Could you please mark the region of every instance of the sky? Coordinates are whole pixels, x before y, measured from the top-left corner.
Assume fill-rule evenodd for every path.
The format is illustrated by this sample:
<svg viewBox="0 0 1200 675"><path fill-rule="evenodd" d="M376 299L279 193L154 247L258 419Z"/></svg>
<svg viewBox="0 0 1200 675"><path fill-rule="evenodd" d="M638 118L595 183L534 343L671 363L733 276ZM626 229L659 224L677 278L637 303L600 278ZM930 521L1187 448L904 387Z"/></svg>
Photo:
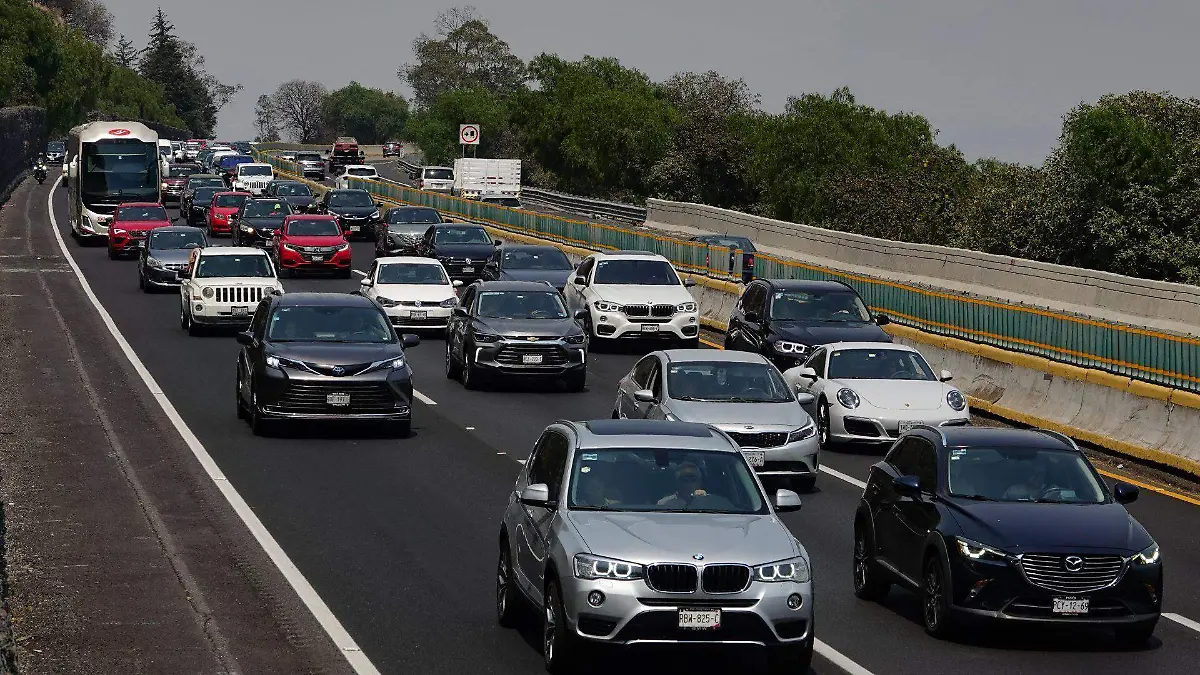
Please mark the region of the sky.
<svg viewBox="0 0 1200 675"><path fill-rule="evenodd" d="M769 112L780 112L790 95L849 87L859 102L891 112L915 112L929 118L942 144L954 144L970 159L989 157L1031 164L1041 164L1058 139L1063 115L1081 102L1093 102L1103 95L1141 89L1200 96L1199 50L1193 34L1200 23L1200 3L1193 0L909 0L902 2L883 0L600 0L459 0L474 5L517 56L527 59L547 51L572 60L586 55L614 57L660 81L677 72L715 70L727 76L744 78ZM252 139L254 100L290 78L318 80L333 90L354 79L365 85L409 94L395 71L412 57L411 41L422 32L432 33L435 14L457 3L357 0L322 3L288 0L209 0L179 4L148 0L104 0L115 17L115 29L144 47L151 18L161 3L181 38L194 42L206 58L208 71L225 83L244 85L243 91L221 111L217 135L226 140Z"/></svg>

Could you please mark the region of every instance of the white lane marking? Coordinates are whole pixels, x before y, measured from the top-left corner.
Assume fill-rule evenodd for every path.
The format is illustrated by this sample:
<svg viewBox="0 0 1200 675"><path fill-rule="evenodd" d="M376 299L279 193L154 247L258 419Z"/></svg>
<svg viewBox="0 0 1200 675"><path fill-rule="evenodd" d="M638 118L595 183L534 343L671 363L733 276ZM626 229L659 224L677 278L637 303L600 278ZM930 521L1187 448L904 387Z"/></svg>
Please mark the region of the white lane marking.
<svg viewBox="0 0 1200 675"><path fill-rule="evenodd" d="M1181 625L1194 631L1200 632L1200 623L1177 614L1171 613L1162 613L1161 616Z"/></svg>
<svg viewBox="0 0 1200 675"><path fill-rule="evenodd" d="M367 273L356 269L352 269L352 273L353 272L360 275L365 277Z"/></svg>
<svg viewBox="0 0 1200 675"><path fill-rule="evenodd" d="M814 637L814 651L847 673L847 675L872 675L871 671L868 670L834 649L826 643Z"/></svg>
<svg viewBox="0 0 1200 675"><path fill-rule="evenodd" d="M414 389L413 393L416 398L424 403L428 405L438 405L437 402L420 392Z"/></svg>
<svg viewBox="0 0 1200 675"><path fill-rule="evenodd" d="M54 236L86 295L119 347L204 469L261 546L358 675L379 675L379 670L375 667L308 581L302 574L252 510L228 480L198 438L187 425L118 328L91 288L81 269L71 254L59 230L53 207L53 198L62 179L60 175L56 180L47 198L47 208Z"/></svg>
<svg viewBox="0 0 1200 675"><path fill-rule="evenodd" d="M823 465L822 464L820 471L857 487L861 489L865 489L867 483L841 472Z"/></svg>

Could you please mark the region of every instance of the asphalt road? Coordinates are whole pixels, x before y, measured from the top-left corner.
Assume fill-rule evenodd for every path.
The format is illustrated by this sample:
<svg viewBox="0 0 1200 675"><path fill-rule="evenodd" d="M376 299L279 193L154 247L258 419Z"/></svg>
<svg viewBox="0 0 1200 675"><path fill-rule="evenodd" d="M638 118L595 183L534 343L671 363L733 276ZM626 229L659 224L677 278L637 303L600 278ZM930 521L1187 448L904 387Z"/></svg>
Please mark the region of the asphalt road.
<svg viewBox="0 0 1200 675"><path fill-rule="evenodd" d="M179 328L177 294L144 295L137 290L134 262L109 262L103 248L81 248L68 239L68 245L99 298L144 363L226 475L377 667L384 673L540 673L536 632L505 631L493 623L493 592L497 526L515 474L543 427L556 419L608 418L617 381L645 350L598 354L590 361L588 390L574 395L553 388L520 386L491 391L468 391L443 376L444 342L427 338L409 353L417 389L425 398L414 407L414 434L400 441L349 428L302 426L280 438L258 439L234 415L234 364L238 347L231 335L190 338ZM823 464L846 478L824 473L801 511L783 518L811 555L817 590L818 639L871 674L969 672L975 675L1030 673L1192 673L1200 659L1200 631L1164 617L1150 646L1140 651L1114 651L1108 633L996 629L966 643L940 642L923 635L915 597L895 590L883 605L856 601L851 592L851 519L861 491L852 481L863 479L877 455L837 453L824 455ZM1161 544L1166 568L1165 611L1200 621L1200 584L1190 571L1200 569L1200 545L1195 534L1197 507L1145 491L1131 509ZM610 654L595 664L596 673L617 668L659 673L743 665L738 656L655 653L644 655ZM357 287L358 280L287 279L287 289L347 292ZM372 243L355 243L356 268L365 269L372 259ZM54 207L59 227L67 234L65 192L61 190ZM813 664L816 673L843 672L820 656ZM48 217L39 213L34 227L51 227Z"/></svg>

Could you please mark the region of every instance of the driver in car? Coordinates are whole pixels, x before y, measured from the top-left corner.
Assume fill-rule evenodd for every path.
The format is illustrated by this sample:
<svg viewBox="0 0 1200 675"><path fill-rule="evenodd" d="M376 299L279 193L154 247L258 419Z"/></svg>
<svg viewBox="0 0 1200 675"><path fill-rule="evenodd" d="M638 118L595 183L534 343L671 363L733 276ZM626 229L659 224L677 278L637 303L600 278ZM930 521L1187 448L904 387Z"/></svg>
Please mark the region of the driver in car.
<svg viewBox="0 0 1200 675"><path fill-rule="evenodd" d="M708 496L707 492L702 486L702 477L697 465L691 462L683 462L676 473L675 479L676 483L676 490L658 501L656 505L674 508L683 508L689 505L694 498Z"/></svg>

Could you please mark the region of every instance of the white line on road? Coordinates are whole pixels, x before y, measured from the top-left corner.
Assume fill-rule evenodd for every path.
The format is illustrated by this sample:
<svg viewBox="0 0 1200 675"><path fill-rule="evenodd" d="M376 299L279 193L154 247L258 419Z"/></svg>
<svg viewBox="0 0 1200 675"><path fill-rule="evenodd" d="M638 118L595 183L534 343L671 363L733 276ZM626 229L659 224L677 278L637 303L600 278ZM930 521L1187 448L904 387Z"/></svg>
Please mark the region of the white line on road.
<svg viewBox="0 0 1200 675"><path fill-rule="evenodd" d="M858 479L852 477L846 474L826 466L822 464L820 471L853 485L861 489L865 489L866 483Z"/></svg>
<svg viewBox="0 0 1200 675"><path fill-rule="evenodd" d="M207 473L261 546L358 675L380 675L378 671L333 613L225 476L215 461L186 423L120 331L112 318L94 293L81 269L71 254L61 234L53 209L53 199L62 176L56 179L47 198L47 208L54 236L86 295L110 333L161 408Z"/></svg>
<svg viewBox="0 0 1200 675"><path fill-rule="evenodd" d="M354 273L365 277L366 276L366 272L355 269L352 269L352 273L353 271Z"/></svg>
<svg viewBox="0 0 1200 675"><path fill-rule="evenodd" d="M438 405L437 402L420 392L414 389L413 393L416 398L424 403L428 405Z"/></svg>
<svg viewBox="0 0 1200 675"><path fill-rule="evenodd" d="M870 671L855 662L831 647L826 643L814 637L814 651L844 671L849 675L873 675Z"/></svg>
<svg viewBox="0 0 1200 675"><path fill-rule="evenodd" d="M1192 630L1200 633L1200 623L1177 614L1171 613L1163 613L1161 616Z"/></svg>

